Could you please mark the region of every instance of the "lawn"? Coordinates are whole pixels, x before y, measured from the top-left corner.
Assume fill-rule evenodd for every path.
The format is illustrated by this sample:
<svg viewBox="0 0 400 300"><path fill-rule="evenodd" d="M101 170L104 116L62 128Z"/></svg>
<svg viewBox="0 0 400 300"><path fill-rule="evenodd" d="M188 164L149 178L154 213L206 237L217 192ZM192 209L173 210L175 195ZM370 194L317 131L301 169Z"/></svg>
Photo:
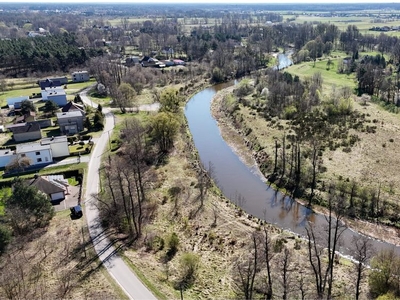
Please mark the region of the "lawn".
<svg viewBox="0 0 400 300"><path fill-rule="evenodd" d="M336 87L345 86L355 88L356 84L354 74L347 75L345 74L339 74L336 72L339 59L332 59L333 64L329 70L327 68L327 60L317 61L314 67L314 62L306 62L299 64L293 65L286 69L286 71L301 78L309 77L313 76L314 73L319 72L321 73L323 80L323 84L327 87L338 86Z"/></svg>
<svg viewBox="0 0 400 300"><path fill-rule="evenodd" d="M70 154L77 154L75 153L87 154L86 149L90 149L91 146L88 144L83 145L76 144L69 147Z"/></svg>
<svg viewBox="0 0 400 300"><path fill-rule="evenodd" d="M73 83L69 83L66 85L67 87L65 90L67 95L75 95L80 91L96 83L96 80L93 78L91 78L90 81L84 82Z"/></svg>
<svg viewBox="0 0 400 300"><path fill-rule="evenodd" d="M38 87L30 87L26 88L22 88L6 91L2 92L0 95L0 103L1 107L3 107L7 105L6 99L8 98L22 96L31 96L33 92L34 93L40 93L40 88Z"/></svg>

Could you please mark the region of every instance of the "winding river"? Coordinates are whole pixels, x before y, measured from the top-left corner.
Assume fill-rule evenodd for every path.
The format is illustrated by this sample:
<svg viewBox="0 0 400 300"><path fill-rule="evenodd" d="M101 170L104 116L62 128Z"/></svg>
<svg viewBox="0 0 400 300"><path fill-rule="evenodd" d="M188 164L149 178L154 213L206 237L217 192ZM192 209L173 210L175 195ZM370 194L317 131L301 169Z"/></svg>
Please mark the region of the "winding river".
<svg viewBox="0 0 400 300"><path fill-rule="evenodd" d="M233 85L234 81L204 89L190 99L185 108L185 113L193 139L203 165L207 167L212 163L215 180L225 196L242 208L249 214L273 224L281 228L302 236L306 236L305 226L309 221L315 224L317 236L326 234L327 223L324 216L316 213L271 188L265 183L265 179L260 176L257 170L253 170L245 165L222 138L216 120L212 117L210 109L212 99L218 91ZM352 256L354 239L360 235L347 227L343 233L338 250L342 255ZM400 255L400 247L384 242L370 239L375 250L389 249L395 246L395 251Z"/></svg>

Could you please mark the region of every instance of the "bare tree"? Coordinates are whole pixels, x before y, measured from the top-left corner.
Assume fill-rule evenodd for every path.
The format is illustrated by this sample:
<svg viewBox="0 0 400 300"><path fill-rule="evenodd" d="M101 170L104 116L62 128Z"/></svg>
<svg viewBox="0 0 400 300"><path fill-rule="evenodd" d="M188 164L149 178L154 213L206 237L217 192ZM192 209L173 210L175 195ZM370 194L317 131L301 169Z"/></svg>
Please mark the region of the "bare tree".
<svg viewBox="0 0 400 300"><path fill-rule="evenodd" d="M358 237L354 238L353 243L355 247L355 253L354 258L356 261L355 267L357 276L356 285L356 291L355 296L356 300L358 300L361 292L360 287L362 281L364 277L365 270L367 266L369 260L372 256L374 251L372 245L371 240L364 236L359 235Z"/></svg>
<svg viewBox="0 0 400 300"><path fill-rule="evenodd" d="M247 256L243 261L238 261L235 266L235 274L236 276L235 283L238 289L245 299L253 299L254 285L255 280L259 267L260 262L259 261L260 259L258 250L260 241L258 235L255 231L251 236L252 243Z"/></svg>
<svg viewBox="0 0 400 300"><path fill-rule="evenodd" d="M267 228L264 228L263 247L263 251L264 261L266 266L267 276L267 290L265 295L265 299L272 299L273 295L273 284L272 271L272 267L271 262L275 255L274 251L273 250L273 244L268 231Z"/></svg>
<svg viewBox="0 0 400 300"><path fill-rule="evenodd" d="M346 202L345 198L335 192L335 186L331 185L329 189L328 202L328 212L325 217L326 221L326 228L325 232L326 236L315 232L315 226L310 223L306 228L308 240L308 252L309 260L315 279L316 292L319 298L323 297L325 293L327 284L328 285L327 294L327 298L330 299L332 295L333 277L336 250L339 245L341 236L346 228L342 220L345 214ZM326 264L324 261L324 249L327 249L328 255Z"/></svg>
<svg viewBox="0 0 400 300"><path fill-rule="evenodd" d="M278 263L280 268L280 276L281 280L280 281L282 288L283 293L282 298L284 300L288 299L289 293L290 293L291 275L291 271L290 266L292 262L292 254L290 250L286 247L285 247L281 257Z"/></svg>

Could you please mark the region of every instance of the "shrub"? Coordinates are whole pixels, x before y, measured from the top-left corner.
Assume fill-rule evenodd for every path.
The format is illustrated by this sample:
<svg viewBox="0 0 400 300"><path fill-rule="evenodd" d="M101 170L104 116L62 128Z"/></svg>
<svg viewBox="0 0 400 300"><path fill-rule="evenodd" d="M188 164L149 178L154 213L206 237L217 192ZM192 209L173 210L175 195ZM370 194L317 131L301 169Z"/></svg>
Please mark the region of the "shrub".
<svg viewBox="0 0 400 300"><path fill-rule="evenodd" d="M167 255L170 259L171 258L175 255L178 250L179 243L179 239L176 233L174 232L168 237L167 242L168 249L167 251Z"/></svg>

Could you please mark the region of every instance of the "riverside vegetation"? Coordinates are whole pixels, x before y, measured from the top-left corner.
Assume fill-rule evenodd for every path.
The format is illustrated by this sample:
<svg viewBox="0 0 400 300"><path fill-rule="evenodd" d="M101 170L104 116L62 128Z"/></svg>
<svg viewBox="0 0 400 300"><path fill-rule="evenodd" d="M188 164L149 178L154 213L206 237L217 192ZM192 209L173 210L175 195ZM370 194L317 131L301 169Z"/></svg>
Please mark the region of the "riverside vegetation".
<svg viewBox="0 0 400 300"><path fill-rule="evenodd" d="M237 298L366 298L400 295L398 281L399 259L392 250L374 254L366 239L355 240L357 264L341 258L325 248L336 249L343 227L337 220L354 223L357 229L396 243L398 222L397 157L398 102L400 43L396 36L361 33L354 23L342 28L333 23L296 23L282 17L274 5L271 12L262 5L213 9L188 5L177 10L167 5L99 6L60 5L60 9L32 4L37 10L15 11L14 4L0 12L4 21L0 26L0 66L5 76L37 78L69 72L75 69L88 69L97 83L89 95L116 109L117 130L112 134L111 152L105 157L102 172L102 192L97 197L101 207L103 224L125 257L159 298ZM314 209L322 210L329 219L332 240L327 232L316 238L312 226L307 228L308 241L292 235L250 216L221 195L212 180L213 170L200 165L182 113L182 107L191 94L204 86L244 75L252 75L214 104L220 108L222 130L237 133L235 146L249 162L254 157L261 170L274 184ZM11 197L4 192L0 204L0 240L4 253L1 257L0 297L17 298L45 298L50 294L62 298L97 298L101 296L120 299L124 295L108 281L91 248L83 223L65 224L66 215L59 213L27 236L11 230L7 216L7 202ZM159 69L124 65L131 55L152 56L166 61L173 56L186 61L187 65ZM272 71L273 55L290 47L297 73ZM131 113L145 99L162 103L160 113ZM17 79L0 78L0 91L12 90ZM25 33L31 31L47 32L35 40L29 40ZM371 18L395 17L373 12ZM320 74L313 72L325 66L326 70ZM365 265L370 262L374 270L366 270ZM51 249L45 239L55 242ZM331 12L331 7L322 7L322 11ZM241 147L242 136L248 148ZM356 9L351 5L346 14ZM309 78L302 75L306 68Z"/></svg>

